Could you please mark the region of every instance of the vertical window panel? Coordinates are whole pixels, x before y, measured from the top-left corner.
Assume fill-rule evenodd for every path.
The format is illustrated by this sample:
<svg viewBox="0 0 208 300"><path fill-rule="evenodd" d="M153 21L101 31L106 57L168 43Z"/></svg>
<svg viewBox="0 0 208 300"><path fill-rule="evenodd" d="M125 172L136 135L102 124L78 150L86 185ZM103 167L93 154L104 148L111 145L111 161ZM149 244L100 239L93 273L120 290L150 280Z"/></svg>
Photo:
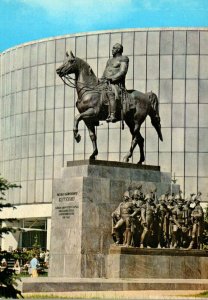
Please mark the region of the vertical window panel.
<svg viewBox="0 0 208 300"><path fill-rule="evenodd" d="M186 127L197 127L198 125L198 105L196 104L187 104L186 107Z"/></svg>
<svg viewBox="0 0 208 300"><path fill-rule="evenodd" d="M199 32L197 31L187 31L187 54L199 54Z"/></svg>
<svg viewBox="0 0 208 300"><path fill-rule="evenodd" d="M30 90L30 94L29 105L29 111L35 111L36 109L36 101L37 93L36 89L32 89L34 90Z"/></svg>
<svg viewBox="0 0 208 300"><path fill-rule="evenodd" d="M184 150L184 128L173 128L172 131L172 151L175 152L183 152Z"/></svg>
<svg viewBox="0 0 208 300"><path fill-rule="evenodd" d="M158 79L159 77L159 57L157 56L148 56L147 59L147 78L150 79Z"/></svg>
<svg viewBox="0 0 208 300"><path fill-rule="evenodd" d="M38 44L38 64L42 64L46 63L46 42L42 42Z"/></svg>
<svg viewBox="0 0 208 300"><path fill-rule="evenodd" d="M75 55L75 37L69 37L71 38L66 38L66 51L70 52L71 50Z"/></svg>
<svg viewBox="0 0 208 300"><path fill-rule="evenodd" d="M32 44L31 47L31 57L30 55L31 62L31 66L33 66L37 65L37 48L38 44Z"/></svg>
<svg viewBox="0 0 208 300"><path fill-rule="evenodd" d="M41 88L37 90L38 95L37 100L37 109L40 110L44 110L45 106L45 88Z"/></svg>
<svg viewBox="0 0 208 300"><path fill-rule="evenodd" d="M195 79L199 78L198 77L198 60L199 60L197 55L187 55L186 68L186 78Z"/></svg>
<svg viewBox="0 0 208 300"><path fill-rule="evenodd" d="M34 203L35 201L35 182L34 180L30 180L29 182L28 180L28 190L27 199L27 203Z"/></svg>
<svg viewBox="0 0 208 300"><path fill-rule="evenodd" d="M51 87L47 87L46 90L46 109L53 109L54 107L54 88L53 86Z"/></svg>
<svg viewBox="0 0 208 300"><path fill-rule="evenodd" d="M86 36L79 36L81 37L77 37L76 40L76 56L80 58L85 59L86 57Z"/></svg>
<svg viewBox="0 0 208 300"><path fill-rule="evenodd" d="M185 175L188 176L196 176L197 174L197 153L186 153L185 158Z"/></svg>
<svg viewBox="0 0 208 300"><path fill-rule="evenodd" d="M185 180L185 185L186 197L187 197L192 193L196 193L197 191L197 177L187 177L186 175Z"/></svg>
<svg viewBox="0 0 208 300"><path fill-rule="evenodd" d="M44 162L43 157L37 157L36 160L36 179L43 179L43 178Z"/></svg>
<svg viewBox="0 0 208 300"><path fill-rule="evenodd" d="M198 103L198 80L188 80L187 78L186 83L186 102L189 103ZM208 93L208 90L207 91Z"/></svg>
<svg viewBox="0 0 208 300"><path fill-rule="evenodd" d="M36 180L36 185L35 198L35 202L38 203L43 202L43 180Z"/></svg>
<svg viewBox="0 0 208 300"><path fill-rule="evenodd" d="M200 59L200 69L199 78L202 79L208 79L208 55L204 55L202 56L201 54Z"/></svg>
<svg viewBox="0 0 208 300"><path fill-rule="evenodd" d="M46 156L45 159L45 166L44 168L45 172L44 177L45 179L49 179L53 178L53 157L51 156Z"/></svg>
<svg viewBox="0 0 208 300"><path fill-rule="evenodd" d="M88 35L87 38L87 57L90 58L96 58L97 56L97 47L94 45L97 45L98 41L98 36L96 35Z"/></svg>
<svg viewBox="0 0 208 300"><path fill-rule="evenodd" d="M174 54L185 54L186 52L186 31L174 31Z"/></svg>
<svg viewBox="0 0 208 300"><path fill-rule="evenodd" d="M43 133L44 131L44 127L45 123L44 120L45 118L44 111L38 111L37 114L37 133Z"/></svg>
<svg viewBox="0 0 208 300"><path fill-rule="evenodd" d="M63 133L61 132L56 132L54 136L54 153L55 155L62 154L63 152Z"/></svg>
<svg viewBox="0 0 208 300"><path fill-rule="evenodd" d="M56 40L56 62L63 62L65 58L65 39L60 39Z"/></svg>
<svg viewBox="0 0 208 300"><path fill-rule="evenodd" d="M206 31L201 31L200 34L200 54L207 54L208 52L208 32Z"/></svg>
<svg viewBox="0 0 208 300"><path fill-rule="evenodd" d="M25 113L29 111L29 91L24 91L22 94L22 112Z"/></svg>
<svg viewBox="0 0 208 300"><path fill-rule="evenodd" d="M199 127L208 127L208 117L207 119L208 113L208 104L200 104L199 107Z"/></svg>
<svg viewBox="0 0 208 300"><path fill-rule="evenodd" d="M49 86L54 85L55 76L57 76L55 72L55 65L53 64L47 64L46 67L46 86Z"/></svg>
<svg viewBox="0 0 208 300"><path fill-rule="evenodd" d="M120 129L110 129L109 132L109 152L119 152L120 144Z"/></svg>
<svg viewBox="0 0 208 300"><path fill-rule="evenodd" d="M176 178L178 176L184 176L184 154L182 153L174 153L173 151L172 156L172 171L173 175L175 173Z"/></svg>
<svg viewBox="0 0 208 300"><path fill-rule="evenodd" d="M109 34L100 34L99 37L99 41L98 56L101 57L108 57L109 55Z"/></svg>
<svg viewBox="0 0 208 300"><path fill-rule="evenodd" d="M175 127L181 127L183 128L185 123L184 108L184 104L173 104L172 109L172 126Z"/></svg>
<svg viewBox="0 0 208 300"><path fill-rule="evenodd" d="M207 172L208 160L208 153L201 153L197 154L199 155L199 162L198 171L199 176L206 177L208 176Z"/></svg>
<svg viewBox="0 0 208 300"><path fill-rule="evenodd" d="M185 78L185 55L176 55L178 56L173 56L173 77L178 79L182 79Z"/></svg>
<svg viewBox="0 0 208 300"><path fill-rule="evenodd" d="M36 136L34 135L30 135L29 138L29 157L34 157L36 153Z"/></svg>
<svg viewBox="0 0 208 300"><path fill-rule="evenodd" d="M173 102L176 103L184 103L185 101L185 80L181 80L183 79L179 80L173 80Z"/></svg>
<svg viewBox="0 0 208 300"><path fill-rule="evenodd" d="M134 38L134 33L132 32L124 32L122 38L122 44L124 48L123 54L126 55L133 55L133 50L134 44L133 46Z"/></svg>
<svg viewBox="0 0 208 300"><path fill-rule="evenodd" d="M45 136L45 155L53 155L53 133L46 133Z"/></svg>
<svg viewBox="0 0 208 300"><path fill-rule="evenodd" d="M185 143L186 151L189 152L197 152L198 138L198 129L196 128L186 128L186 132L185 135L186 133Z"/></svg>
<svg viewBox="0 0 208 300"><path fill-rule="evenodd" d="M147 36L147 32L143 31L139 32L135 32L135 46L134 51L135 55L140 55L145 54L146 56L146 44Z"/></svg>
<svg viewBox="0 0 208 300"><path fill-rule="evenodd" d="M160 103L171 103L172 97L172 80L160 80Z"/></svg>
<svg viewBox="0 0 208 300"><path fill-rule="evenodd" d="M172 54L173 42L173 31L161 31L160 46L160 54Z"/></svg>
<svg viewBox="0 0 208 300"><path fill-rule="evenodd" d="M28 179L30 180L34 180L35 178L35 168L36 170L35 165L35 158L29 158L28 163L28 164L30 167L28 169Z"/></svg>
<svg viewBox="0 0 208 300"><path fill-rule="evenodd" d="M134 78L135 80L140 79L146 79L146 56L135 56L134 61Z"/></svg>
<svg viewBox="0 0 208 300"><path fill-rule="evenodd" d="M36 155L39 156L43 156L44 154L44 134L37 134L37 139L36 143L37 141L36 148Z"/></svg>
<svg viewBox="0 0 208 300"><path fill-rule="evenodd" d="M44 202L51 202L52 200L52 180L44 180Z"/></svg>
<svg viewBox="0 0 208 300"><path fill-rule="evenodd" d="M63 109L55 109L55 131L63 131Z"/></svg>
<svg viewBox="0 0 208 300"><path fill-rule="evenodd" d="M53 132L54 124L54 110L46 110L45 115L45 132Z"/></svg>
<svg viewBox="0 0 208 300"><path fill-rule="evenodd" d="M160 78L163 79L167 79L172 77L172 56L168 55L161 55L160 60Z"/></svg>
<svg viewBox="0 0 208 300"><path fill-rule="evenodd" d="M68 131L64 132L64 154L68 154L72 155L73 153L73 142L74 144L73 132L71 131ZM90 142L88 139L88 144L90 144Z"/></svg>
<svg viewBox="0 0 208 300"><path fill-rule="evenodd" d="M53 40L51 41L47 41L46 55L47 59L47 63L54 63L55 61L55 41Z"/></svg>
<svg viewBox="0 0 208 300"><path fill-rule="evenodd" d="M151 32L152 31L148 31L147 40L148 41L147 48L147 53L151 55L154 54L159 54L159 32L155 31Z"/></svg>
<svg viewBox="0 0 208 300"><path fill-rule="evenodd" d="M46 67L45 65L41 65L39 66L38 67L38 87L45 87L45 77Z"/></svg>
<svg viewBox="0 0 208 300"><path fill-rule="evenodd" d="M199 128L199 152L208 152L208 128Z"/></svg>

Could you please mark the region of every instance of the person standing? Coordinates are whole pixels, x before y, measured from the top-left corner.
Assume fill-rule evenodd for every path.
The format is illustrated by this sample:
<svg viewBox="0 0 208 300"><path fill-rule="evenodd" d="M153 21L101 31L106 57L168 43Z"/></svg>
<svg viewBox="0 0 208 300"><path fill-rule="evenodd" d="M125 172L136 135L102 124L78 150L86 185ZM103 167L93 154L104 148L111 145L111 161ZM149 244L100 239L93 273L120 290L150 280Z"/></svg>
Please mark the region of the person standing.
<svg viewBox="0 0 208 300"><path fill-rule="evenodd" d="M35 254L33 254L33 257L31 261L30 262L31 273L31 277L38 277L37 266L38 268L39 262L37 258L37 255Z"/></svg>

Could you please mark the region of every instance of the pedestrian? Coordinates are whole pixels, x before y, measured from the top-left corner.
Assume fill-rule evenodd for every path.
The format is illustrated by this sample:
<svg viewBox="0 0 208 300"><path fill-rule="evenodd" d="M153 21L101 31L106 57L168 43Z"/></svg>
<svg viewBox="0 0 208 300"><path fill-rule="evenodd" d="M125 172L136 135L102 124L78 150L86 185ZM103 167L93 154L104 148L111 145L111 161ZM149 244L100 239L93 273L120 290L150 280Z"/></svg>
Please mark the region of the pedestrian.
<svg viewBox="0 0 208 300"><path fill-rule="evenodd" d="M35 254L33 254L33 257L31 261L30 262L31 273L31 277L38 277L37 266L38 268L39 262L37 258L37 255Z"/></svg>

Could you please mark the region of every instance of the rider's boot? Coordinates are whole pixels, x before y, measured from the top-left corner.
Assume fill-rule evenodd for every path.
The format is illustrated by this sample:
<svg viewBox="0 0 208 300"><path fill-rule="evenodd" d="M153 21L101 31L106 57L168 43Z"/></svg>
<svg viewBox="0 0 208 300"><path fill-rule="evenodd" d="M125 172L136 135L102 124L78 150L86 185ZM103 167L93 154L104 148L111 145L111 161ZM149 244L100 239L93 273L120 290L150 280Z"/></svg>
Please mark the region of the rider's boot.
<svg viewBox="0 0 208 300"><path fill-rule="evenodd" d="M115 123L117 120L115 116L115 113L111 113L106 120L109 124L109 122Z"/></svg>
<svg viewBox="0 0 208 300"><path fill-rule="evenodd" d="M116 110L116 100L114 95L110 95L109 106L110 110L109 111L109 115L106 120L108 122L110 122L115 123L117 120L115 116Z"/></svg>

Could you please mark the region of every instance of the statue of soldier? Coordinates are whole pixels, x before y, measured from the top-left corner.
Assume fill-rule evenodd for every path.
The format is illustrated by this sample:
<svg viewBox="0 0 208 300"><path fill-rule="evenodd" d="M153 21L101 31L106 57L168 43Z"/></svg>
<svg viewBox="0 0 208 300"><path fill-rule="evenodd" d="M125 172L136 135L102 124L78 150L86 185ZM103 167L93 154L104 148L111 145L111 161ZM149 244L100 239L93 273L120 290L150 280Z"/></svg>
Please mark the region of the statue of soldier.
<svg viewBox="0 0 208 300"><path fill-rule="evenodd" d="M141 208L141 224L143 228L141 239L140 248L143 248L147 246L150 240L150 235L153 231L153 229L155 218L156 210L156 206L154 202L154 199L152 199L150 194L147 194L145 197L145 203Z"/></svg>
<svg viewBox="0 0 208 300"><path fill-rule="evenodd" d="M127 246L131 246L132 238L132 234L133 218L135 215L135 207L130 197L129 192L130 191L126 191L124 194L123 199L124 197L124 201L120 203L117 209L118 215L119 213L120 218L117 222L113 228L115 233L118 237L118 239L117 243L120 244L119 237L120 239L121 234L124 234L124 240L123 244ZM124 228L125 225L125 230Z"/></svg>
<svg viewBox="0 0 208 300"><path fill-rule="evenodd" d="M170 241L170 237L169 232L170 234L170 228L169 219L172 212L171 211L168 207L168 204L166 200L166 196L164 195L163 195L159 198L158 213L158 219L159 223L158 230L158 236L159 248L168 247L169 247Z"/></svg>
<svg viewBox="0 0 208 300"><path fill-rule="evenodd" d="M132 197L132 201L135 207L135 210L133 214L134 219L133 222L133 246L137 247L140 245L140 241L142 229L141 222L141 208L144 203L144 195L142 191L142 184L141 186L134 190Z"/></svg>
<svg viewBox="0 0 208 300"><path fill-rule="evenodd" d="M117 105L116 105L119 99L121 99L120 93L121 94L122 93L122 89L125 90L125 79L128 69L129 62L129 58L126 56L122 55L123 51L123 47L121 44L117 43L113 46L112 50L112 54L114 56L108 60L102 77L100 82L104 82L108 85L106 93L109 101L109 114L106 120L108 122L115 122L117 121L116 116L116 111Z"/></svg>
<svg viewBox="0 0 208 300"><path fill-rule="evenodd" d="M188 227L186 215L183 205L184 205L184 202L180 194L176 196L175 199L178 202L174 210L173 208L172 215L172 224L173 222L172 231L172 239L171 243L173 248L180 248L185 246L187 242L188 238Z"/></svg>
<svg viewBox="0 0 208 300"><path fill-rule="evenodd" d="M192 227L192 232L191 236L192 238L189 246L188 249L190 249L194 248L194 246L199 249L200 247L200 241L203 231L203 227L204 213L202 208L200 204L201 196L201 192L199 192L196 197L194 201L195 202L195 206L191 213Z"/></svg>

